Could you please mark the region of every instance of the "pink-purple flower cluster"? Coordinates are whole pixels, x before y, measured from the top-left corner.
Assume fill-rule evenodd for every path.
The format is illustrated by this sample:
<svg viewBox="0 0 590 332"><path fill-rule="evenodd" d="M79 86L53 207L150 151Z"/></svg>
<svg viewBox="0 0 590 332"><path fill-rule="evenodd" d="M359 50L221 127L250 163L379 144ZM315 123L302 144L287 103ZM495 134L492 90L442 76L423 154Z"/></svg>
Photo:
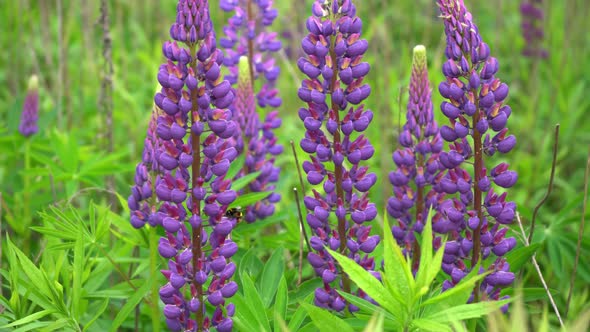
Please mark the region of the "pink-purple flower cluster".
<svg viewBox="0 0 590 332"><path fill-rule="evenodd" d="M163 52L167 60L160 68L157 77L162 89L155 95L157 121L151 121L142 162L137 169L136 184L128 201L133 227L140 227L147 223L165 228L166 236L160 239L158 249L160 254L169 260L168 268L162 272L168 281L160 290L160 296L165 305L164 312L169 329L173 331L208 331L213 327L220 331L231 331L233 324L231 317L235 311L233 304L228 304L226 300L237 292L237 284L231 280L236 267L230 259L237 250L237 245L228 238L237 220L225 216L227 208L236 198L236 193L231 188L231 179L224 179L230 164L238 155L232 138L238 126L232 119L232 112L228 109L234 98L230 83L221 77L222 53L217 48L207 0L178 0L177 17L169 32L173 40L163 44ZM206 301L214 307L212 316L206 314Z"/></svg>
<svg viewBox="0 0 590 332"><path fill-rule="evenodd" d="M309 183L314 186L321 186L321 190L313 189L313 195L304 197L304 203L308 211L307 221L314 234L310 241L314 252L308 254L308 258L316 273L322 277L324 285L315 291L315 305L340 311L346 308L346 302L335 290L340 288L346 292L351 292L350 280L337 269L334 259L326 252L326 247L339 251L356 261L362 267L370 271L374 269L374 259L368 255L374 250L379 241L379 236L370 235L371 226L366 225L378 215L375 205L369 201L368 191L376 183L376 175L369 172L368 167L360 164L373 156L374 148L363 134L373 118L373 113L360 103L370 95L370 86L362 82L371 67L362 60L368 45L367 40L361 39L362 21L356 14L356 9L350 0L337 1L315 0L312 9L313 15L305 22L309 33L302 41L302 48L307 56L298 60L298 67L307 78L303 80L298 96L308 105L298 111L306 129L305 137L300 142L301 147L311 158L302 164ZM358 296L369 299L362 290L358 290ZM357 310L351 304L349 310ZM337 227L331 223L337 220Z"/></svg>
<svg viewBox="0 0 590 332"><path fill-rule="evenodd" d="M27 92L25 98L19 126L19 133L25 137L29 137L33 135L38 132L38 122L39 106L38 83L38 79L36 75L33 75L29 80Z"/></svg>
<svg viewBox="0 0 590 332"><path fill-rule="evenodd" d="M263 81L260 90L256 92L257 101L260 107L270 107L275 108L281 106L281 99L275 86L276 81L279 76L280 71L273 54L281 50L281 43L276 32L267 30L272 24L277 16L278 12L273 6L273 0L220 0L221 9L227 12L233 11L234 15L229 19L228 25L224 27L224 38L220 38L220 45L226 52L224 63L230 70L230 74L226 78L233 84L237 83L239 70L238 65L241 56L248 56L250 63L250 74L253 80L259 79Z"/></svg>
<svg viewBox="0 0 590 332"><path fill-rule="evenodd" d="M393 196L388 199L387 212L398 221L398 225L392 227L392 232L398 243L406 252L419 254L419 248L415 239L415 232L421 233L430 209L436 210L444 195L433 189L436 183L436 177L442 168L438 160L439 153L443 150L443 142L439 133L439 129L434 117L430 83L428 76L426 53L425 46L419 45L414 48L412 68L409 90L409 99L407 107L406 122L398 138L401 148L393 153L393 160L398 168L389 174L389 179L393 187ZM414 255L415 264L418 258Z"/></svg>
<svg viewBox="0 0 590 332"><path fill-rule="evenodd" d="M440 128L441 137L448 142L450 150L440 153L439 160L446 170L438 175L437 189L449 196L439 207L439 212L433 221L433 229L438 232L450 234L451 240L446 245L442 269L451 276L451 280L444 283L444 290L458 283L477 263L482 263L480 271L491 271L474 293L474 300L486 299L498 299L500 288L513 282L514 276L503 256L516 245L515 237L506 238L507 226L514 220L516 206L514 202L507 201L505 192L497 192L495 188L511 188L517 180L517 173L509 170L507 164L502 163L489 167L485 162L497 152L503 154L511 151L516 142L515 137L507 134L507 121L511 114L511 108L504 103L509 90L507 85L494 76L499 68L497 59L490 56L490 49L481 36L462 0L438 0L445 28L447 46L445 52L447 59L443 66L443 72L447 79L439 85L439 91L446 100L441 105L441 110L451 123ZM466 165L473 168L473 178L468 171Z"/></svg>
<svg viewBox="0 0 590 332"><path fill-rule="evenodd" d="M535 57L542 58L548 58L548 51L543 47L544 33L544 21L543 0L525 0L520 4L521 22L521 28L525 44L522 54L525 56L533 58Z"/></svg>
<svg viewBox="0 0 590 332"><path fill-rule="evenodd" d="M277 16L277 10L272 7L274 1L264 0L221 0L220 5L222 10L235 12L224 28L225 38L220 38L220 44L226 51L224 62L231 72L226 77L237 89L236 93L237 97L230 108L239 127L234 136L238 153L245 155L245 165L234 178L235 180L256 172L261 172L240 194L248 192L272 192L267 198L244 208L244 220L250 223L274 214L275 205L281 198L280 194L273 192L281 169L275 166L275 157L283 152L283 146L278 143L274 131L280 127L281 121L276 110L269 112L263 122L256 109L256 105L262 108L278 108L281 104L275 84L280 72L273 55L281 49L281 43L277 38L277 33L267 31ZM254 91L255 80L262 82L258 91Z"/></svg>

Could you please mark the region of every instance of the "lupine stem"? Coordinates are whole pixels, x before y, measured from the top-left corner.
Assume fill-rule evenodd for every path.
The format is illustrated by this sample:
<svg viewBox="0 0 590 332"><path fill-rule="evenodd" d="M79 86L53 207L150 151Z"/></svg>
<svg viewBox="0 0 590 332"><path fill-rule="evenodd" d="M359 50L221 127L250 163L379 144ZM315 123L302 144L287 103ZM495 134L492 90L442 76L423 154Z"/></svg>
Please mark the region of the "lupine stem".
<svg viewBox="0 0 590 332"><path fill-rule="evenodd" d="M338 202L345 202L344 192L342 187L343 177L343 168L342 164L336 163L334 160L334 170L337 199ZM333 75L330 83L329 92L335 91L338 74L338 61L334 49L334 39L331 43L329 53L332 60L332 65ZM340 243L339 251L343 254L345 254L347 240L346 231L346 221L344 217L338 218L338 231ZM341 124L339 116L339 107L332 99L331 104L331 108L335 115L335 120L338 126L333 136L334 140L334 146L337 147L341 146L341 138L340 136ZM342 277L343 291L350 294L350 280L347 274L342 272Z"/></svg>
<svg viewBox="0 0 590 332"><path fill-rule="evenodd" d="M253 66L254 48L254 43L253 39L249 38L248 39L248 57L249 69L251 80L252 87L254 87L254 70ZM252 6L252 0L248 0L247 3L247 20L249 21L254 20Z"/></svg>
<svg viewBox="0 0 590 332"><path fill-rule="evenodd" d="M483 166L483 157L482 136L476 127L476 125L480 118L480 113L478 109L473 116L473 129L474 151L474 191L473 205L478 217L479 221L478 225L474 231L473 238L474 247L472 253L471 267L474 268L478 262L481 249L481 244L480 240L482 223L484 218L482 204L482 192L477 185L481 179L481 177ZM479 302L479 282L476 282L474 289L474 302ZM479 105L478 97L475 97L474 105ZM477 89L473 90L474 97L478 95Z"/></svg>
<svg viewBox="0 0 590 332"><path fill-rule="evenodd" d="M149 227L149 245L150 253L149 257L150 261L150 278L155 278L159 274L158 267L158 260L159 256L158 249L158 235L155 227ZM157 283L152 283L151 296L152 305L151 308L151 315L153 331L158 332L160 331L160 310L157 304L159 300L159 294L158 292L159 288Z"/></svg>
<svg viewBox="0 0 590 332"><path fill-rule="evenodd" d="M30 236L29 227L32 222L32 217L30 211L30 194L31 190L30 185L29 171L31 167L31 160L30 156L31 142L30 137L25 140L25 150L24 154L25 164L25 173L23 176L24 187L23 194L23 213L24 225L23 229L24 237L23 251L25 255L29 255L30 251Z"/></svg>
<svg viewBox="0 0 590 332"><path fill-rule="evenodd" d="M191 172L192 189L199 187L198 180L200 177L201 160L200 151L200 135L191 131L191 137L193 160ZM201 270L201 262L202 250L201 246L202 242L201 236L203 227L201 223L197 228L193 228L192 233L192 263L194 271ZM194 283L197 293L197 298L201 307L196 313L197 331L202 331L204 316L202 308L203 304L203 289L202 284ZM191 92L191 101L192 105L191 116L191 123L198 121L198 90L194 88ZM195 196L194 191L191 191L192 199L192 213L195 215L201 215L200 200ZM195 73L198 73L196 52L196 44L190 45L190 53L193 57L189 65L193 69Z"/></svg>

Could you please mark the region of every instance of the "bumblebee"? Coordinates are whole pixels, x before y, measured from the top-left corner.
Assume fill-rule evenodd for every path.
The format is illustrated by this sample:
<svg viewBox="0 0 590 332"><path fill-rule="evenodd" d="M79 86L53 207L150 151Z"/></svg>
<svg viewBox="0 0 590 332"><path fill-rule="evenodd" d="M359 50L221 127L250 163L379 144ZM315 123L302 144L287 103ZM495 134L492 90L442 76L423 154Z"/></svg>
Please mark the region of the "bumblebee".
<svg viewBox="0 0 590 332"><path fill-rule="evenodd" d="M231 218L236 219L236 223L240 223L242 220L243 216L243 212L241 208L242 207L232 207L234 208L230 208L225 212L225 216L228 218Z"/></svg>

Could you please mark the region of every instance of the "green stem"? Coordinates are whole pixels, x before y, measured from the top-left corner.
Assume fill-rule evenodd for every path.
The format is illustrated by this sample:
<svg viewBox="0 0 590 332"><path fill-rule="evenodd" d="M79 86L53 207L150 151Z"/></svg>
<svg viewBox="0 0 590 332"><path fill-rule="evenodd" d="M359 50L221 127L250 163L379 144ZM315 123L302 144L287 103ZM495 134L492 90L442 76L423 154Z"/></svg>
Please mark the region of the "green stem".
<svg viewBox="0 0 590 332"><path fill-rule="evenodd" d="M31 160L30 156L31 142L30 137L25 140L24 162L25 162L24 168L23 183L23 239L24 237L23 250L24 254L28 256L30 253L30 236L29 227L32 223L31 209L30 202L31 184L30 182L29 171L31 168Z"/></svg>
<svg viewBox="0 0 590 332"><path fill-rule="evenodd" d="M159 266L158 262L159 258L158 251L158 235L155 227L149 227L149 247L150 257L149 255L150 263L150 278L155 278L159 275L158 266ZM158 304L159 302L159 289L157 283L152 283L151 296L151 300L152 304L151 309L151 315L153 331L158 332L160 331L160 312Z"/></svg>

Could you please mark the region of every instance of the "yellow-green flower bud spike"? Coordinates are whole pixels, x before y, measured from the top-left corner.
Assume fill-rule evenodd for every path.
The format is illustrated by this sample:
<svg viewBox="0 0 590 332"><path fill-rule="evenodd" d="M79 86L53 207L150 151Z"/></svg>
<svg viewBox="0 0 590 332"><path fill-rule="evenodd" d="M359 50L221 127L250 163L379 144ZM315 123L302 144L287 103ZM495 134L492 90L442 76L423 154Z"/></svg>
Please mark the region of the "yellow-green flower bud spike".
<svg viewBox="0 0 590 332"><path fill-rule="evenodd" d="M29 80L28 85L28 90L30 91L34 90L38 90L38 86L39 82L37 75L32 75Z"/></svg>
<svg viewBox="0 0 590 332"><path fill-rule="evenodd" d="M238 89L247 87L245 86L247 85L252 86L252 79L250 73L250 67L249 61L247 56L241 56L239 60L238 69Z"/></svg>
<svg viewBox="0 0 590 332"><path fill-rule="evenodd" d="M412 67L419 72L426 71L427 69L427 65L426 50L425 46L421 45L418 45L414 47L413 52L413 60Z"/></svg>

